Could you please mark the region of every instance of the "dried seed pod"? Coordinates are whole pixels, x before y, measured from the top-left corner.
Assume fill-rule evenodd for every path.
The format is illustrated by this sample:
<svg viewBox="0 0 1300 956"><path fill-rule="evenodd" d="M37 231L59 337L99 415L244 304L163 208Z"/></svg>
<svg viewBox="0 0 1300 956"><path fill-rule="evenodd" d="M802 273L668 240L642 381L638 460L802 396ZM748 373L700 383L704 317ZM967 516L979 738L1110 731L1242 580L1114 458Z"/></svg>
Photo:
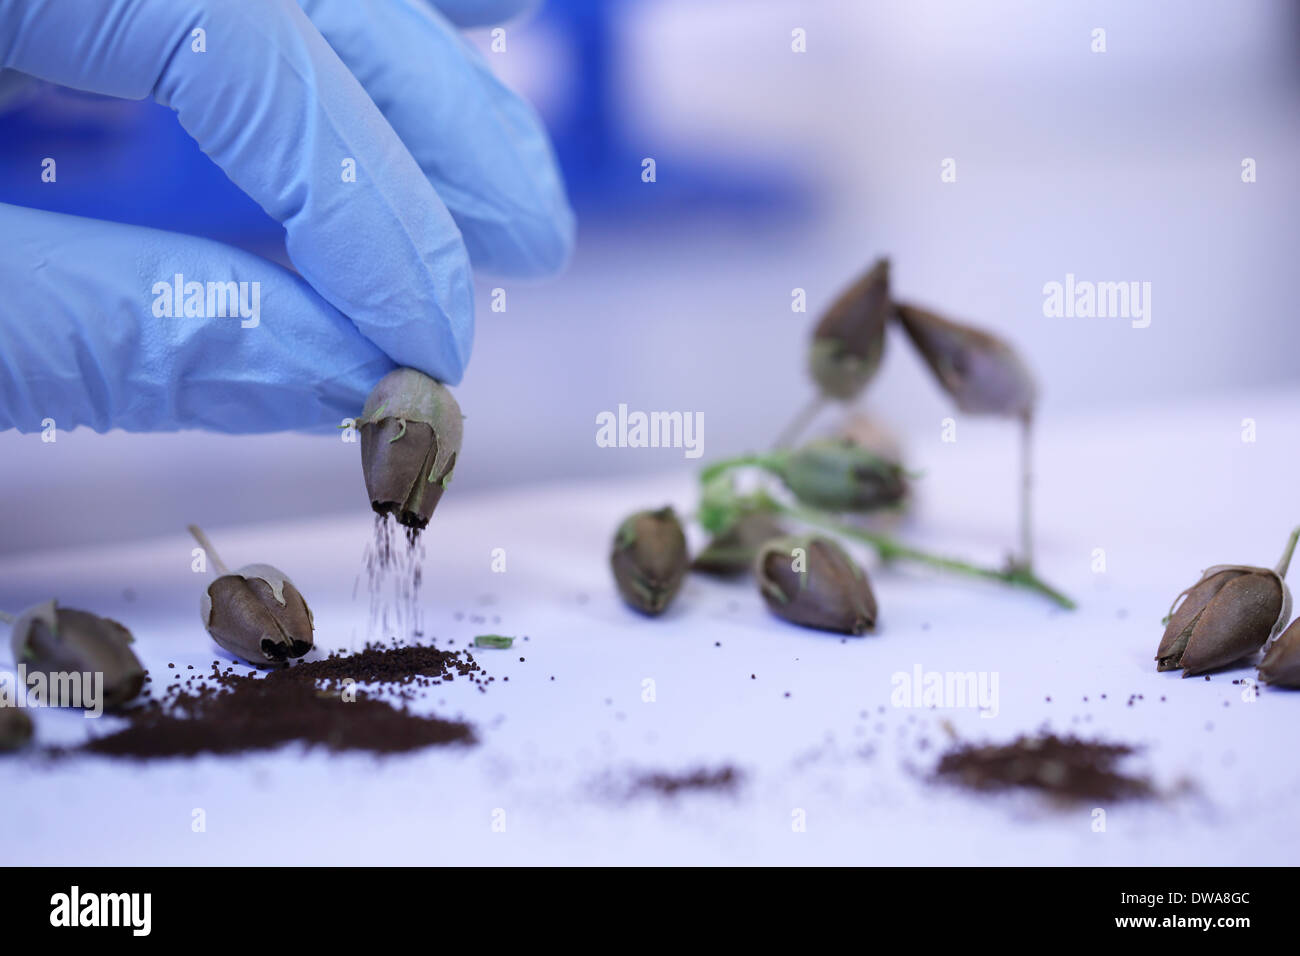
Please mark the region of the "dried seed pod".
<svg viewBox="0 0 1300 956"><path fill-rule="evenodd" d="M103 674L103 709L116 709L137 697L144 684L145 670L131 648L134 638L125 627L116 621L81 610L60 607L52 600L24 611L13 623L11 642L15 662L25 665L28 673L42 673L49 679L58 674Z"/></svg>
<svg viewBox="0 0 1300 956"><path fill-rule="evenodd" d="M20 749L30 742L33 735L33 723L27 711L14 706L0 706L0 752L14 751Z"/></svg>
<svg viewBox="0 0 1300 956"><path fill-rule="evenodd" d="M1268 648L1259 666L1259 676L1268 683L1285 687L1300 688L1300 617L1290 624Z"/></svg>
<svg viewBox="0 0 1300 956"><path fill-rule="evenodd" d="M802 504L822 510L837 512L866 512L897 505L903 500L907 492L905 474L901 466L847 439L830 438L813 441L793 451L777 451L770 455L770 468Z"/></svg>
<svg viewBox="0 0 1300 956"><path fill-rule="evenodd" d="M1202 673L1234 662L1259 650L1285 623L1290 613L1291 595L1283 579L1290 556L1289 549L1277 570L1243 565L1222 565L1208 568L1199 580L1176 598L1155 657L1159 671L1182 669L1185 677Z"/></svg>
<svg viewBox="0 0 1300 956"><path fill-rule="evenodd" d="M611 567L621 596L628 605L645 614L653 616L663 613L678 592L689 565L689 558L685 536L679 520L670 506L656 511L642 511L630 516L622 522L615 536L611 556Z"/></svg>
<svg viewBox="0 0 1300 956"><path fill-rule="evenodd" d="M789 536L769 541L763 546L755 560L755 572L761 592L770 610L778 616L801 626L856 635L874 629L877 617L877 605L866 574L833 540L813 535L809 536Z"/></svg>
<svg viewBox="0 0 1300 956"><path fill-rule="evenodd" d="M280 666L309 652L313 646L314 618L302 595L283 572L268 564L250 564L229 573L202 531L193 524L188 528L203 547L218 576L205 588L200 601L201 620L214 641L226 651L253 665L262 666Z"/></svg>
<svg viewBox="0 0 1300 956"><path fill-rule="evenodd" d="M986 331L952 321L926 310L900 303L895 305L895 315L916 348L932 371L942 388L950 394L960 410L972 414L984 414L1025 418L1031 415L1037 396L1036 384L1026 365L1008 342Z"/></svg>
<svg viewBox="0 0 1300 956"><path fill-rule="evenodd" d="M786 535L786 530L775 516L765 512L751 512L737 519L726 531L715 536L693 561L692 569L703 573L721 576L738 575L752 570L756 554L761 546L772 539Z"/></svg>
<svg viewBox="0 0 1300 956"><path fill-rule="evenodd" d="M425 527L453 474L463 435L463 415L452 393L439 382L411 368L399 368L385 375L370 393L357 424L360 433L363 474L373 510L381 515L393 514L401 524L418 530Z"/></svg>
<svg viewBox="0 0 1300 956"><path fill-rule="evenodd" d="M854 399L875 375L883 354L886 326L890 311L888 259L880 259L859 279L837 298L815 327L810 350L810 372L824 396L844 401Z"/></svg>

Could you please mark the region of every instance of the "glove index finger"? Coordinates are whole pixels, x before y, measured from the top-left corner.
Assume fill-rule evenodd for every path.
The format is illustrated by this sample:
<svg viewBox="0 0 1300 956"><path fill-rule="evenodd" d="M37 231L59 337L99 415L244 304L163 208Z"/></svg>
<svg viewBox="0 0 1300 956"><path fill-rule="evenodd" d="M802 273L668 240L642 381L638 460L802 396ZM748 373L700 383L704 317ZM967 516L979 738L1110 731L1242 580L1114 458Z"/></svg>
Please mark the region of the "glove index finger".
<svg viewBox="0 0 1300 956"><path fill-rule="evenodd" d="M183 126L232 180L286 227L288 255L306 280L398 364L409 365L453 385L461 379L473 341L473 296L467 252L457 225L416 163L370 98L293 0L103 0L92 18L80 0L0 0L0 64L62 85L127 98L152 97L175 110Z"/></svg>

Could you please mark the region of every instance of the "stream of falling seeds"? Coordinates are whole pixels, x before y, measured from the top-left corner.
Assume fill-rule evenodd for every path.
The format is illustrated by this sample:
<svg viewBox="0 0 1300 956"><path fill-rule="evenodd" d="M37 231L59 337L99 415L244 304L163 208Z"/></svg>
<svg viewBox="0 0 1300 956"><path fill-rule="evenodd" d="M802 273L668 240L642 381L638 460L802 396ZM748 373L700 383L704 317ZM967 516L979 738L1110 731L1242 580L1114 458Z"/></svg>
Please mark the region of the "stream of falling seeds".
<svg viewBox="0 0 1300 956"><path fill-rule="evenodd" d="M363 553L363 566L367 577L369 605L368 634L371 642L396 638L404 641L423 636L423 619L419 600L425 552L420 530L403 527L399 533L387 514L375 516L374 538Z"/></svg>

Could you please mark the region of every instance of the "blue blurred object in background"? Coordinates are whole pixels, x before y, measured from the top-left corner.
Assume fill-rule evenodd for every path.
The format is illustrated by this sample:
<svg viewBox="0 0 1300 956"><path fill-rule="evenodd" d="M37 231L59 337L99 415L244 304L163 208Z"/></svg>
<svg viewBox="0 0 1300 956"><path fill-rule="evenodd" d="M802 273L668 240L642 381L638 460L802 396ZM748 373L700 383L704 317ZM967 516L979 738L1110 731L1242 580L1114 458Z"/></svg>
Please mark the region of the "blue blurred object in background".
<svg viewBox="0 0 1300 956"><path fill-rule="evenodd" d="M63 89L35 81L0 118L0 202L204 236L263 251L280 245L284 230L218 168L182 128L173 111L150 100L129 101ZM43 157L57 156L60 172L57 189L51 189L38 175Z"/></svg>
<svg viewBox="0 0 1300 956"><path fill-rule="evenodd" d="M750 157L744 166L733 156L724 161L704 153L692 154L653 152L651 156L637 151L634 126L628 121L617 63L620 53L615 25L638 0L555 0L545 6L542 19L556 29L572 56L569 95L549 119L557 151L575 207L580 213L613 220L630 214L660 218L724 214L732 216L791 216L810 209L810 190L799 183L790 169L759 157ZM644 159L654 158L656 166L655 190L647 192L640 176Z"/></svg>

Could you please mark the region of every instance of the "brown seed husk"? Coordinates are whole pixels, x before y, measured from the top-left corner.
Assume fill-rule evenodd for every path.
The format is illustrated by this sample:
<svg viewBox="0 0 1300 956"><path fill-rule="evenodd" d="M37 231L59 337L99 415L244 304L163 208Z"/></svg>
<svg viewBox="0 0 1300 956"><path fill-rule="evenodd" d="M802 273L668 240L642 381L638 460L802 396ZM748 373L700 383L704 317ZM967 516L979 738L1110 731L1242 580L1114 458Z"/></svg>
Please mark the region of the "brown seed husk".
<svg viewBox="0 0 1300 956"><path fill-rule="evenodd" d="M27 610L14 622L11 641L15 662L25 664L29 673L42 673L47 676L63 673L97 673L103 675L103 707L107 710L117 709L137 696L143 687L145 670L131 648L134 639L129 630L114 620L76 609L58 607L56 602L51 601Z"/></svg>
<svg viewBox="0 0 1300 956"><path fill-rule="evenodd" d="M221 576L211 583L206 592L207 600L203 615L204 623L215 642L225 650L256 666L281 666L289 659L301 657L312 649L314 624L311 613L302 595L292 583L282 576L261 577L254 569L266 566L250 566L235 573Z"/></svg>
<svg viewBox="0 0 1300 956"><path fill-rule="evenodd" d="M832 540L818 536L790 536L766 542L755 560L755 572L763 598L774 614L800 626L846 634L861 635L874 628L878 613L876 601L865 572ZM801 561L801 570L796 570L796 561Z"/></svg>
<svg viewBox="0 0 1300 956"><path fill-rule="evenodd" d="M824 395L846 401L857 396L876 373L883 354L886 326L890 311L888 259L880 259L858 280L837 298L815 327L810 354L810 372Z"/></svg>
<svg viewBox="0 0 1300 956"><path fill-rule="evenodd" d="M1300 688L1300 617L1289 625L1269 647L1259 667L1260 678L1273 685Z"/></svg>
<svg viewBox="0 0 1300 956"><path fill-rule="evenodd" d="M1181 659L1185 677L1205 672L1234 662L1259 650L1267 642L1282 605L1282 588L1273 573L1243 575L1226 583L1208 604L1196 623Z"/></svg>
<svg viewBox="0 0 1300 956"><path fill-rule="evenodd" d="M777 518L765 511L743 515L725 532L714 537L703 551L696 556L691 569L704 573L720 576L735 576L751 571L758 551L767 541L786 535L786 530Z"/></svg>
<svg viewBox="0 0 1300 956"><path fill-rule="evenodd" d="M1158 670L1183 669L1186 677L1230 664L1257 651L1278 632L1289 616L1291 601L1290 592L1280 575L1272 569L1242 565L1218 565L1206 570L1199 581L1180 596L1187 598L1173 610L1157 653Z"/></svg>
<svg viewBox="0 0 1300 956"><path fill-rule="evenodd" d="M899 302L894 310L898 320L942 387L954 400L960 410L972 414L987 414L1011 417L1025 417L1031 415L1036 399L1037 387L1026 365L1008 342L986 331L947 319L933 312Z"/></svg>
<svg viewBox="0 0 1300 956"><path fill-rule="evenodd" d="M424 529L453 474L462 441L463 416L453 395L439 382L410 368L398 368L384 377L370 394L358 423L364 476L372 508L379 514L391 514L406 527Z"/></svg>
<svg viewBox="0 0 1300 956"><path fill-rule="evenodd" d="M1173 611L1157 651L1158 671L1165 671L1181 667L1180 662L1195 623L1212 598L1230 581L1246 572L1234 569L1208 574L1178 597L1185 598Z"/></svg>
<svg viewBox="0 0 1300 956"><path fill-rule="evenodd" d="M643 511L630 516L622 522L614 538L610 562L619 592L629 606L647 615L656 616L665 611L679 590L689 566L689 557L684 531L671 506L656 511Z"/></svg>

